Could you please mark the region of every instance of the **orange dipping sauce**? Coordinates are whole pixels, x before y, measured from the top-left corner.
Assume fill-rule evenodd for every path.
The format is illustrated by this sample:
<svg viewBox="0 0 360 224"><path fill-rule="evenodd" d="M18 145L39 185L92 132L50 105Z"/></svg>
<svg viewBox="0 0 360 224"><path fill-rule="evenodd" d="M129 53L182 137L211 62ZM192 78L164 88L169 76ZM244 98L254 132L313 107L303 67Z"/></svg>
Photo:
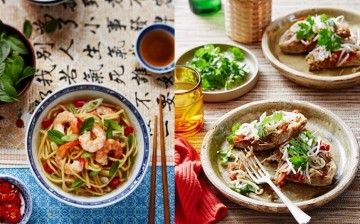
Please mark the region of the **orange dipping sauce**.
<svg viewBox="0 0 360 224"><path fill-rule="evenodd" d="M140 44L140 53L145 61L149 64L155 67L162 67L171 64L174 60L174 39L172 35L165 31L159 30L153 30L144 36Z"/></svg>

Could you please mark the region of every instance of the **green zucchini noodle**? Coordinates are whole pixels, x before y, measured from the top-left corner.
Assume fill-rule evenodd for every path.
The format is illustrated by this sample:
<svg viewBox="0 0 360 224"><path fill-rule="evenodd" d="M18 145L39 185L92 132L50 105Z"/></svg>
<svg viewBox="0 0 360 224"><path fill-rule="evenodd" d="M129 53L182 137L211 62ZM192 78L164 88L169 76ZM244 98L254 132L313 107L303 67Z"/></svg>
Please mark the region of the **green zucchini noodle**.
<svg viewBox="0 0 360 224"><path fill-rule="evenodd" d="M56 106L50 110L42 122L42 127L39 133L39 142L37 156L42 166L43 172L47 179L60 187L65 191L84 196L102 196L112 191L122 184L128 179L133 163L138 151L134 128L124 110L119 106L103 102L101 98L87 101L81 101L83 104L69 102Z"/></svg>

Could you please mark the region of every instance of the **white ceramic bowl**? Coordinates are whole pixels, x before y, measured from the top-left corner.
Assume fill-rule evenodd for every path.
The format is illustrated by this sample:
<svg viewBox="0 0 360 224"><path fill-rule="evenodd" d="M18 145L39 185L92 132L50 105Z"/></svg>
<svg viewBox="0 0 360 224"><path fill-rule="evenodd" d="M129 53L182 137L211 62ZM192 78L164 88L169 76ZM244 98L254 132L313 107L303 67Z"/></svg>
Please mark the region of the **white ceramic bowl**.
<svg viewBox="0 0 360 224"><path fill-rule="evenodd" d="M20 222L19 220L19 224L26 224L28 221L30 217L32 210L32 200L30 192L26 185L18 179L12 176L8 175L0 174L0 179L1 179L14 185L18 188L20 193L21 197L20 196L22 203L21 208L20 208L22 216Z"/></svg>
<svg viewBox="0 0 360 224"><path fill-rule="evenodd" d="M51 196L60 201L72 206L83 208L98 208L110 205L122 200L132 193L141 182L147 170L149 161L149 136L146 124L143 117L132 103L121 94L113 90L103 86L91 84L79 84L63 88L55 92L42 101L40 105L35 110L31 118L27 129L25 143L27 151L27 156L30 164L30 168L39 185ZM61 187L48 180L44 174L39 160L37 155L38 143L38 137L41 127L41 123L50 109L61 103L68 102L80 98L84 98L84 96L91 98L103 98L106 102L121 106L125 111L133 125L138 145L138 152L130 173L128 180L111 192L102 196L80 196L63 191Z"/></svg>
<svg viewBox="0 0 360 224"><path fill-rule="evenodd" d="M144 28L140 31L136 39L135 44L135 53L136 57L142 66L148 70L154 73L165 73L169 72L173 70L175 65L175 63L173 60L170 64L160 67L155 66L148 63L143 57L140 50L140 46L143 39L146 35L153 31L160 30L165 32L169 34L174 38L174 34L175 34L174 28L166 24L160 23L155 23Z"/></svg>

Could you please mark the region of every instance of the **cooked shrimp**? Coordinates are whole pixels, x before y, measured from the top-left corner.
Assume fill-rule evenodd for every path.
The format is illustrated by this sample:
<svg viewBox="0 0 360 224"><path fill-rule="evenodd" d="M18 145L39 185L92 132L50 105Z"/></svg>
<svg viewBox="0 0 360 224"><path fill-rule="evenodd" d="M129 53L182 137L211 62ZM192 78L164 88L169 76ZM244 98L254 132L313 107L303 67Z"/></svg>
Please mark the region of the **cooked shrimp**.
<svg viewBox="0 0 360 224"><path fill-rule="evenodd" d="M55 160L58 166L61 167L63 162L63 158L67 156L69 152L70 149L80 144L80 142L79 141L76 141L72 142L66 143L60 146L57 150ZM71 169L77 173L81 172L83 168L80 162L79 161L75 161L71 164L70 165ZM69 165L67 163L64 169L64 170L66 174L73 174L67 165ZM80 167L79 165L80 163Z"/></svg>
<svg viewBox="0 0 360 224"><path fill-rule="evenodd" d="M79 137L80 144L83 149L89 152L95 152L101 149L104 145L106 139L105 132L99 125L95 124L92 129L91 132L87 131ZM93 139L91 139L91 133L96 137Z"/></svg>
<svg viewBox="0 0 360 224"><path fill-rule="evenodd" d="M65 173L70 175L74 173L72 172L79 173L83 170L83 165L77 160L74 161L70 164L66 164L66 165L64 169L64 171ZM70 169L71 167L71 171Z"/></svg>
<svg viewBox="0 0 360 224"><path fill-rule="evenodd" d="M108 161L108 153L111 151L113 151L113 157L120 159L122 156L122 151L125 146L126 146L124 142L120 143L121 142L111 139L107 139L109 140L106 140L103 148L95 153L95 161L101 164L102 165L107 165Z"/></svg>
<svg viewBox="0 0 360 224"><path fill-rule="evenodd" d="M105 115L115 113L114 110L108 107L102 106L97 107L96 110L95 108L96 114L101 115Z"/></svg>
<svg viewBox="0 0 360 224"><path fill-rule="evenodd" d="M70 124L71 129L73 133L74 134L78 134L79 130L77 124L78 122L76 117L75 116L75 115L68 111L64 111L60 113L59 113L54 120L54 129L64 133L65 128L64 124Z"/></svg>

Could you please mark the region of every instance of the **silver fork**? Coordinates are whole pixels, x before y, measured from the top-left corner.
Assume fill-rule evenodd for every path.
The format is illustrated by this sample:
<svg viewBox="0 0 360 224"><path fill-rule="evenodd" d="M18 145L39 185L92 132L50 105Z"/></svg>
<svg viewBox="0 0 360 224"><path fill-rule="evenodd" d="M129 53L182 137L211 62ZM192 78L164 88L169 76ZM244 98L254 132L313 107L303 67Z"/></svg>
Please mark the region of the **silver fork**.
<svg viewBox="0 0 360 224"><path fill-rule="evenodd" d="M242 152L241 150L239 159L240 158L248 174L255 183L260 184L266 183L270 185L270 186L276 193L287 207L291 213L298 223L303 224L307 223L310 221L311 217L304 212L286 197L276 185L271 181L270 176L270 175L255 155L252 155L248 157L245 155L243 151Z"/></svg>

